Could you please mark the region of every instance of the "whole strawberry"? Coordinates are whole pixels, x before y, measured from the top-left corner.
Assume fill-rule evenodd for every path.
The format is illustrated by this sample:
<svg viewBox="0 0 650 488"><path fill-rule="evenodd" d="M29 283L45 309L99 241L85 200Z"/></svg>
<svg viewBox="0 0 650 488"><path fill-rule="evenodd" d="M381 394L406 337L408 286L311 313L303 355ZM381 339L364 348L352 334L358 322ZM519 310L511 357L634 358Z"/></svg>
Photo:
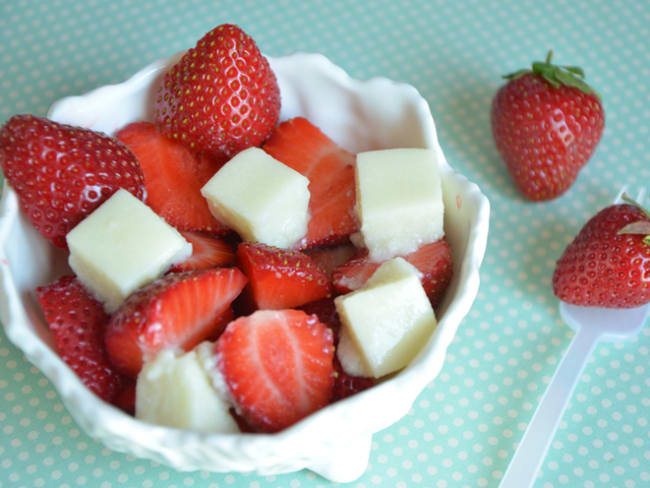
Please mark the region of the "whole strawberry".
<svg viewBox="0 0 650 488"><path fill-rule="evenodd" d="M144 185L143 175L137 159L122 143L106 135L82 128L65 125L30 115L15 115L0 130L0 165L7 180L16 192L21 208L36 229L45 237L60 247L66 247L65 236L74 226L120 188L124 188L138 198L142 198Z"/></svg>
<svg viewBox="0 0 650 488"><path fill-rule="evenodd" d="M491 114L492 133L497 147L516 185L525 198L535 201L550 200L563 194L575 181L579 171L591 157L601 137L605 122L604 112L599 98L592 88L583 81L584 73L579 67L557 66L550 63L553 52L549 52L545 62L534 62L531 70L523 70L504 76L508 81L497 93L492 103Z"/></svg>
<svg viewBox="0 0 650 488"><path fill-rule="evenodd" d="M602 210L588 221L573 241L566 249L557 264L553 277L553 289L556 296L566 302L578 305L617 308L632 308L650 302L650 214L633 202L609 206Z"/></svg>
<svg viewBox="0 0 650 488"><path fill-rule="evenodd" d="M102 304L96 300L77 278L70 275L62 277L50 284L36 288L36 295L50 330L52 332L57 351L63 360L78 376L85 385L104 400L111 402L116 401L124 389L128 389L131 380L120 373L110 364L104 345L104 332L110 318L105 312Z"/></svg>
<svg viewBox="0 0 650 488"><path fill-rule="evenodd" d="M248 147L258 145L264 141L278 120L280 108L280 93L276 78L267 61L251 38L235 25L223 24L210 31L169 70L158 90L155 103L155 122L165 135L185 143L192 149L208 151L218 156L231 156Z"/></svg>

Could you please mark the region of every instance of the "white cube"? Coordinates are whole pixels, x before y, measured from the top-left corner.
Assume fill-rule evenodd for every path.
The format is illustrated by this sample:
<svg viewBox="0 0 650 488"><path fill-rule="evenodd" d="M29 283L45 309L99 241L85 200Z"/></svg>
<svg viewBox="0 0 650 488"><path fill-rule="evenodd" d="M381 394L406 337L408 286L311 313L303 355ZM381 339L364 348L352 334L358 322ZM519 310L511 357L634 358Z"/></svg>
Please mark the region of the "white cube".
<svg viewBox="0 0 650 488"><path fill-rule="evenodd" d="M399 370L409 364L429 338L437 324L434 312L421 284L420 275L416 268L402 258L398 257L390 260L381 265L360 290L335 298L335 304L350 343L338 351L341 364L353 366L354 371L345 371L351 374L362 374L378 378ZM355 358L353 354L359 354L360 358Z"/></svg>
<svg viewBox="0 0 650 488"><path fill-rule="evenodd" d="M239 433L239 428L229 412L230 405L213 386L210 377L204 369L196 349L178 356L173 350L163 350L151 361L146 363L138 376L136 386L136 418L155 424L204 432ZM211 348L212 344L203 342L197 348Z"/></svg>
<svg viewBox="0 0 650 488"><path fill-rule="evenodd" d="M83 284L104 304L107 311L112 312L118 308L127 296L140 287L156 279L172 265L187 258L192 253L192 246L173 228L141 201L124 189L120 189L70 231L65 237L70 251L69 265Z"/></svg>
<svg viewBox="0 0 650 488"><path fill-rule="evenodd" d="M309 180L301 174L272 157L261 149L253 147L239 153L222 167L201 189L201 193L207 200L210 210L215 217L237 232L244 240L263 243L282 248L291 248L306 234L309 216L308 209L310 194L308 188Z"/></svg>
<svg viewBox="0 0 650 488"><path fill-rule="evenodd" d="M385 260L398 255L403 255L416 251L421 245L438 240L444 235L443 224L443 203L440 176L435 151L427 149L391 149L358 153L357 157L356 172L357 211L361 224L360 232L371 259L377 261Z"/></svg>

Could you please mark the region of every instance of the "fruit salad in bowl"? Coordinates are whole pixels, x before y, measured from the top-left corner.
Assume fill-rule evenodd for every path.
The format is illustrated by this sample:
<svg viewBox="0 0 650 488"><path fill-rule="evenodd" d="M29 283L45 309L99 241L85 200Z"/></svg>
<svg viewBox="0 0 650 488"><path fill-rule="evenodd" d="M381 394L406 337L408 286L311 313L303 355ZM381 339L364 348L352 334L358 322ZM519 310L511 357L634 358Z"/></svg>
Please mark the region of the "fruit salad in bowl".
<svg viewBox="0 0 650 488"><path fill-rule="evenodd" d="M440 147L428 105L413 87L385 79L355 80L320 54L301 54L267 59L241 29L226 24L209 32L191 50L151 64L125 82L56 102L45 119L27 115L13 116L0 131L0 161L5 176L0 223L1 319L9 338L52 381L68 411L87 433L113 449L159 461L181 470L287 472L307 468L335 481L353 481L366 469L373 434L399 420L442 367L446 350L476 296L488 229L489 203L476 185L450 168Z"/></svg>

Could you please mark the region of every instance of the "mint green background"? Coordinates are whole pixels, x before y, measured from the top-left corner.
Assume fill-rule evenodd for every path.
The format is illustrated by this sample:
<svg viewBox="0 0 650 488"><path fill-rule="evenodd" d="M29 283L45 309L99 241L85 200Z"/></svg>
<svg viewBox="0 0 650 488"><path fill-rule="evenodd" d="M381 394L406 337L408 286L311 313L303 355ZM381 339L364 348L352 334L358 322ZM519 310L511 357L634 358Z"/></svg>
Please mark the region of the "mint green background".
<svg viewBox="0 0 650 488"><path fill-rule="evenodd" d="M444 152L452 165L480 185L492 203L491 231L478 298L458 331L441 374L418 398L410 412L402 421L374 436L369 469L352 487L495 487L573 333L560 320L550 286L555 260L586 219L611 201L622 184L650 186L649 128L650 124L650 3L646 0L517 2L394 0L293 2L289 1L177 2L160 0L0 1L0 123L15 113L45 114L50 104L59 98L123 80L149 62L191 46L209 29L225 21L241 25L268 55L283 55L298 51L322 52L357 78L384 76L413 84L430 102ZM235 474L181 473L160 465L107 450L81 432L65 410L51 384L0 332L0 487L186 487L323 487L331 484L307 471L274 477ZM495 152L489 129L489 103L501 81L499 76L542 58L551 46L559 63L581 65L603 98L607 117L605 134L595 154L569 193L554 202L531 204L520 199ZM638 337L625 343L600 345L588 363L537 480L535 487L650 487L650 328L646 325Z"/></svg>

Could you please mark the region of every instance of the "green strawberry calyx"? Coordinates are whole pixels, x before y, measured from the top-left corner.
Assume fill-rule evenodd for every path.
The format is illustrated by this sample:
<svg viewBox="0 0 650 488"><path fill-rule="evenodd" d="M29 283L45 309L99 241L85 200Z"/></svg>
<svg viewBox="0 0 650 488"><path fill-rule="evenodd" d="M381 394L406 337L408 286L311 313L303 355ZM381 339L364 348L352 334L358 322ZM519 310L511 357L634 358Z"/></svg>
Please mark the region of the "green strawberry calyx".
<svg viewBox="0 0 650 488"><path fill-rule="evenodd" d="M644 235L643 240L644 244L650 246L650 212L623 192L622 200L640 209L649 220L642 220L628 224L622 228L616 233L620 234L635 234Z"/></svg>
<svg viewBox="0 0 650 488"><path fill-rule="evenodd" d="M512 80L531 73L539 76L549 82L555 89L562 85L573 87L587 94L593 94L600 100L599 94L589 85L584 80L585 75L583 70L577 66L565 66L555 65L550 62L554 51L549 50L545 61L536 61L532 63L532 69L523 69L503 76L504 79Z"/></svg>

